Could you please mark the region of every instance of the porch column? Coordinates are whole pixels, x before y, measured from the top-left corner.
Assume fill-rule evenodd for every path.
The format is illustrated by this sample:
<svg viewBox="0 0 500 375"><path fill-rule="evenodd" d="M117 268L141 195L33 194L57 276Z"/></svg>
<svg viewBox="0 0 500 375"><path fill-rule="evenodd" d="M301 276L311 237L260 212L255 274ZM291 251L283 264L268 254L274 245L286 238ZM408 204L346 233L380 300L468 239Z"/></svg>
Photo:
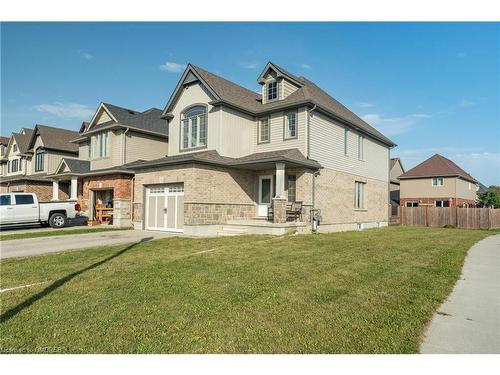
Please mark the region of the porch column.
<svg viewBox="0 0 500 375"><path fill-rule="evenodd" d="M60 181L54 180L53 179L52 194L52 200L58 200L59 182Z"/></svg>
<svg viewBox="0 0 500 375"><path fill-rule="evenodd" d="M278 198L285 198L284 194L285 172L285 164L281 162L277 163L276 162L276 166L275 197Z"/></svg>
<svg viewBox="0 0 500 375"><path fill-rule="evenodd" d="M77 182L78 180L76 176L72 176L71 178L70 195L70 200L77 200Z"/></svg>

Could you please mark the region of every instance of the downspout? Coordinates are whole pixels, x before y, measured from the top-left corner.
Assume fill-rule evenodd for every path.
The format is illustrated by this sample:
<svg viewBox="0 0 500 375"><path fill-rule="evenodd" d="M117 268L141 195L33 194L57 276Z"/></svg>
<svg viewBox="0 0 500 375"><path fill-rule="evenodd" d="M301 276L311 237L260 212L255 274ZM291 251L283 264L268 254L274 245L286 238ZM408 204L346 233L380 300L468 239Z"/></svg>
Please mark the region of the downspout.
<svg viewBox="0 0 500 375"><path fill-rule="evenodd" d="M318 107L315 103L312 109L308 110L307 119L307 132L306 149L307 147L306 154L306 158L309 159L310 157L310 121L311 113ZM310 213L310 221L311 229L313 229L313 218L311 213L312 213L315 208L315 178L319 175L320 171L319 169L314 172L313 171L312 180L312 200L311 198L312 207Z"/></svg>

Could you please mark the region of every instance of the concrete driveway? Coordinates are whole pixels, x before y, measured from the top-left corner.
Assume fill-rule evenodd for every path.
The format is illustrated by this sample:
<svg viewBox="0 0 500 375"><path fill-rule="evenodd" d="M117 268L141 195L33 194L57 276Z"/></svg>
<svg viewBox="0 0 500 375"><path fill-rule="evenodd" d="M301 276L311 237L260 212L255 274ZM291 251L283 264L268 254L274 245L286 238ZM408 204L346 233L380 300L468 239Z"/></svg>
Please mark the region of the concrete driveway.
<svg viewBox="0 0 500 375"><path fill-rule="evenodd" d="M438 310L431 322L420 349L421 353L500 353L500 234L486 238L474 245L469 251L465 261L461 276L447 300Z"/></svg>
<svg viewBox="0 0 500 375"><path fill-rule="evenodd" d="M171 233L134 230L119 231L101 232L59 236L2 241L0 241L0 259L4 259L18 257L26 257L79 249L128 243L137 242L143 239L156 239L170 237L176 235Z"/></svg>

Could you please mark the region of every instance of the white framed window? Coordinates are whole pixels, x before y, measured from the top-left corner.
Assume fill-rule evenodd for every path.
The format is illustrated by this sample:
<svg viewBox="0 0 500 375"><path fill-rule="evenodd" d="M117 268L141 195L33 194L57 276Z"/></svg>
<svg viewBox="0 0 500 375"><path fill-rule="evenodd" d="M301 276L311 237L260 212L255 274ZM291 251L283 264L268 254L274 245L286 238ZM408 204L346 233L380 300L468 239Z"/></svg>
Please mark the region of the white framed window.
<svg viewBox="0 0 500 375"><path fill-rule="evenodd" d="M444 178L442 177L433 177L432 180L432 186L443 186L444 184Z"/></svg>
<svg viewBox="0 0 500 375"><path fill-rule="evenodd" d="M406 202L405 205L407 207L418 207L418 202Z"/></svg>
<svg viewBox="0 0 500 375"><path fill-rule="evenodd" d="M181 122L181 149L189 149L205 147L207 143L207 107L200 105L191 107L183 112Z"/></svg>
<svg viewBox="0 0 500 375"><path fill-rule="evenodd" d="M44 169L45 150L40 147L36 149L35 158L35 172L43 171Z"/></svg>
<svg viewBox="0 0 500 375"><path fill-rule="evenodd" d="M17 152L18 150L17 144L14 144L13 147L13 152Z"/></svg>
<svg viewBox="0 0 500 375"><path fill-rule="evenodd" d="M439 201L435 201L435 207L449 207L449 201L447 200L437 200Z"/></svg>
<svg viewBox="0 0 500 375"><path fill-rule="evenodd" d="M344 155L347 155L348 153L348 139L349 131L346 127L344 130Z"/></svg>
<svg viewBox="0 0 500 375"><path fill-rule="evenodd" d="M278 98L278 84L276 81L272 81L272 82L267 83L267 97L268 101L274 100Z"/></svg>
<svg viewBox="0 0 500 375"><path fill-rule="evenodd" d="M358 159L360 160L364 160L364 138L362 135L358 135Z"/></svg>
<svg viewBox="0 0 500 375"><path fill-rule="evenodd" d="M296 138L297 138L297 112L293 111L291 112L286 113L285 118L285 139Z"/></svg>
<svg viewBox="0 0 500 375"><path fill-rule="evenodd" d="M263 118L259 120L259 143L263 143L270 142L270 129L269 118Z"/></svg>
<svg viewBox="0 0 500 375"><path fill-rule="evenodd" d="M99 133L94 137L92 138L93 140L92 150L93 154L93 158L104 158L109 156L109 137L108 132L102 132L104 133Z"/></svg>
<svg viewBox="0 0 500 375"><path fill-rule="evenodd" d="M363 209L365 208L364 204L365 198L364 196L365 184L364 182L356 181L355 184L355 200L354 205L355 209Z"/></svg>

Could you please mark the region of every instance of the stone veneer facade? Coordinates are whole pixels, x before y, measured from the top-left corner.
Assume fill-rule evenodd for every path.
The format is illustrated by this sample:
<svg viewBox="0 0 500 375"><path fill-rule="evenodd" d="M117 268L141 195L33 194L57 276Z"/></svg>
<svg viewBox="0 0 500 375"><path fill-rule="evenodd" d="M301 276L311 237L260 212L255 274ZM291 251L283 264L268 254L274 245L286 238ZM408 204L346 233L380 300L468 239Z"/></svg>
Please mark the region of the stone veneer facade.
<svg viewBox="0 0 500 375"><path fill-rule="evenodd" d="M316 177L315 186L315 207L321 209L322 220L320 227L320 231L332 231L355 230L358 224L363 223L365 228L371 227L384 226L388 224L389 201L388 197L389 191L388 181L382 181L354 175L325 168L320 170L320 175ZM365 190L364 194L365 208L358 210L354 209L355 181L365 182Z"/></svg>
<svg viewBox="0 0 500 375"><path fill-rule="evenodd" d="M143 229L143 201L145 197L145 187L149 185L176 183L184 183L184 226L217 225L226 223L230 220L255 218L257 210L258 176L263 175L273 175L275 170L265 170L259 171L220 167L197 164L188 164L184 165L149 169L136 172L134 188L134 227ZM305 169L291 168L285 172L297 174L296 200L303 201L305 206L303 220L309 221L309 209L311 205L311 193L310 189L312 176L311 172Z"/></svg>

